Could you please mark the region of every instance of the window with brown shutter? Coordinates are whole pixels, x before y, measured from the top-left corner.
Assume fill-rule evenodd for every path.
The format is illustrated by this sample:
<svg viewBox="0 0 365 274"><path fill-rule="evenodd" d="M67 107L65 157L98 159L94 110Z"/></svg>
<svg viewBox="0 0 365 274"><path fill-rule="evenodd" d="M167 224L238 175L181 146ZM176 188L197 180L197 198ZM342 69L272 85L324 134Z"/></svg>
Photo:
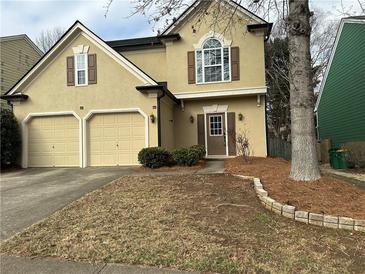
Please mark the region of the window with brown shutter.
<svg viewBox="0 0 365 274"><path fill-rule="evenodd" d="M89 54L88 57L88 84L96 84L97 82L97 65L96 54Z"/></svg>
<svg viewBox="0 0 365 274"><path fill-rule="evenodd" d="M231 47L231 80L234 81L240 80L240 72L239 55L239 47Z"/></svg>
<svg viewBox="0 0 365 274"><path fill-rule="evenodd" d="M236 118L235 112L228 112L227 115L227 121L228 135L227 133L228 141L228 152L230 156L235 156L236 154L236 133L235 116Z"/></svg>
<svg viewBox="0 0 365 274"><path fill-rule="evenodd" d="M204 118L204 114L198 114L197 117L197 122L198 140L198 144L200 145L204 145L205 147L205 133Z"/></svg>
<svg viewBox="0 0 365 274"><path fill-rule="evenodd" d="M195 52L193 51L189 51L187 55L188 69L188 84L194 84L195 82Z"/></svg>
<svg viewBox="0 0 365 274"><path fill-rule="evenodd" d="M70 56L66 58L67 77L67 86L74 86L75 84L75 75L74 60L74 56Z"/></svg>

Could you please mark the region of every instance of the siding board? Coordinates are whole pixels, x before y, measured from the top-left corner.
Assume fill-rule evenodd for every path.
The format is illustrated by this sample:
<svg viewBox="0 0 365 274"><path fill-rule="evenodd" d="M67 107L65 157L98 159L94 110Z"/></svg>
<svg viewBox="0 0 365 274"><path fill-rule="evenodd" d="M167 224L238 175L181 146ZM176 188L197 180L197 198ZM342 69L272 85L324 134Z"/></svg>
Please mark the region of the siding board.
<svg viewBox="0 0 365 274"><path fill-rule="evenodd" d="M339 147L344 143L350 141L365 141L365 24L348 23L344 23L343 28L327 78L322 94L321 100L318 107L318 129L320 139L331 138L333 147Z"/></svg>

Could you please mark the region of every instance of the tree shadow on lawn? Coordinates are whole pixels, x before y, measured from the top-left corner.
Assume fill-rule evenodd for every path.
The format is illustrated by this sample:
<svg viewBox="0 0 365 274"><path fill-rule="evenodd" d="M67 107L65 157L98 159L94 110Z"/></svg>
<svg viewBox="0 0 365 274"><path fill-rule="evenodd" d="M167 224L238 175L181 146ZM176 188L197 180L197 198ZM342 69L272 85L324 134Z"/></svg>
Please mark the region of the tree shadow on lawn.
<svg viewBox="0 0 365 274"><path fill-rule="evenodd" d="M30 227L2 244L1 253L29 256L55 256L77 261L102 262L149 265L177 268L181 269L227 273L258 272L278 272L283 273L306 272L361 272L365 267L365 234L360 233L320 228L295 222L276 215L264 209L258 201L251 182L242 180L227 174L218 175L155 177L124 177L93 192L74 202L43 221Z"/></svg>

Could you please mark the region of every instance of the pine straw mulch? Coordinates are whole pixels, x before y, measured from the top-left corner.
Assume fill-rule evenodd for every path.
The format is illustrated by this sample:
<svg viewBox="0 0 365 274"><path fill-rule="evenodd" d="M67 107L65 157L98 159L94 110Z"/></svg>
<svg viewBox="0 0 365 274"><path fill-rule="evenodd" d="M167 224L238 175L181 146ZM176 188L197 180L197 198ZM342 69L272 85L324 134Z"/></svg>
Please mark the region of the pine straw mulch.
<svg viewBox="0 0 365 274"><path fill-rule="evenodd" d="M226 160L225 165L226 171L231 173L259 177L261 180L270 197L282 203L289 204L297 207L298 209L315 213L321 213L339 216L350 217L360 219L365 219L365 189L354 186L344 181L327 176L323 176L321 179L311 182L297 182L289 179L290 167L290 162L280 158L266 158L252 157L248 163L244 162L240 157Z"/></svg>

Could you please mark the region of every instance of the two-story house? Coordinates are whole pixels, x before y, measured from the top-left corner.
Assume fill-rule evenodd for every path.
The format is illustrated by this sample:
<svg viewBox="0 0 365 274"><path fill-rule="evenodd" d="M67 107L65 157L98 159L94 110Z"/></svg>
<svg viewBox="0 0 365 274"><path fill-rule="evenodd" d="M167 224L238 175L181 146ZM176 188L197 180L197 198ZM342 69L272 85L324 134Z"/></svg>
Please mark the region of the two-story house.
<svg viewBox="0 0 365 274"><path fill-rule="evenodd" d="M159 36L106 42L96 35L81 23L77 21L29 72L4 96L14 104L14 113L23 126L23 167L70 166L106 166L138 164L137 153L144 147L160 146L170 149L198 144L206 145L207 158L236 156L235 135L245 131L249 138L253 156L266 156L265 93L264 44L272 25L233 2L222 0L222 7L232 10L237 19L229 32L221 33L210 28L209 20L214 20L212 13L207 13L206 18L197 29L192 29L200 1L196 2Z"/></svg>
<svg viewBox="0 0 365 274"><path fill-rule="evenodd" d="M1 96L5 93L35 64L41 57L43 53L33 42L26 34L20 34L22 35L17 35L0 37L0 84ZM1 100L1 107L4 108L8 107L8 106L5 100Z"/></svg>

